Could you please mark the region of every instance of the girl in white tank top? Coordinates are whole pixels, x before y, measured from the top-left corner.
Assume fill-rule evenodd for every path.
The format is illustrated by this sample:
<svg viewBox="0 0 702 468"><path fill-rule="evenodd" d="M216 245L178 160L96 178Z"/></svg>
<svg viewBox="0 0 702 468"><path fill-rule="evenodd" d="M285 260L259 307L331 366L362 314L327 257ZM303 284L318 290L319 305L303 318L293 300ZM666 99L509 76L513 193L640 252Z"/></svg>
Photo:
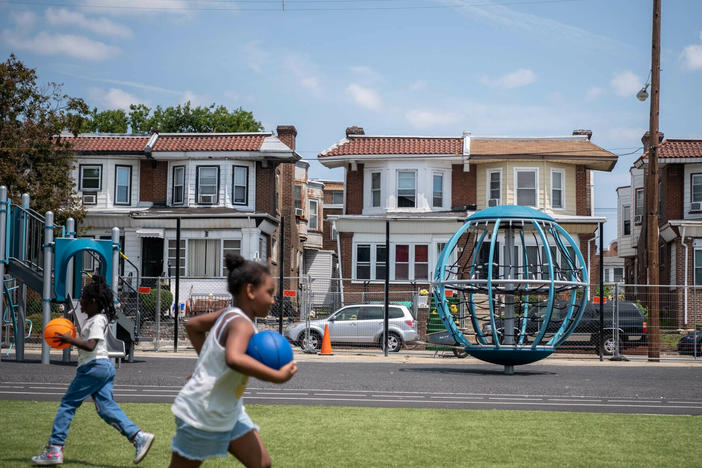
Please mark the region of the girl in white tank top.
<svg viewBox="0 0 702 468"><path fill-rule="evenodd" d="M249 341L256 331L252 318L267 316L274 301L274 282L266 266L245 260L240 255L227 255L226 260L228 271L228 288L237 307L232 307L225 310L192 318L186 323L186 330L192 344L199 356L194 372L175 400L172 410L176 418L177 430L172 442L171 468L197 467L207 458L232 454L246 466L270 466L271 460L258 433L258 429L245 412L242 399L249 376L276 383L285 383L298 371L294 361L277 370L268 367L246 354Z"/></svg>

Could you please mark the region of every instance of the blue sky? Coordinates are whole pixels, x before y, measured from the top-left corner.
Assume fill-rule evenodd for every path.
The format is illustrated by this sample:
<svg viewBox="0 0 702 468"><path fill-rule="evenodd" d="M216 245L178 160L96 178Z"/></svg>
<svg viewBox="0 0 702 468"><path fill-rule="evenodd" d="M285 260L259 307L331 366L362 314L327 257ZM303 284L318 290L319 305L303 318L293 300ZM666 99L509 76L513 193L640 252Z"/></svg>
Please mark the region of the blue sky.
<svg viewBox="0 0 702 468"><path fill-rule="evenodd" d="M640 137L648 127L649 102L641 103L634 96L649 76L652 0L285 0L285 12L281 0L236 1L136 0L0 0L0 50L5 59L11 53L38 71L40 82L62 82L66 93L84 98L99 109L125 107L132 103L172 105L188 100L203 105L214 103L251 110L269 131L281 124L293 124L298 130L298 152L308 160L343 137L346 126L363 126L368 134L460 136L465 129L482 136L526 136L569 135L575 128L593 129L593 142L621 156L613 173L596 175L595 214L609 217L605 233L606 243L616 237L616 186L628 185L628 169L640 153ZM702 2L695 0L663 1L660 129L670 138L702 138ZM341 179L343 174L312 161L311 177Z"/></svg>

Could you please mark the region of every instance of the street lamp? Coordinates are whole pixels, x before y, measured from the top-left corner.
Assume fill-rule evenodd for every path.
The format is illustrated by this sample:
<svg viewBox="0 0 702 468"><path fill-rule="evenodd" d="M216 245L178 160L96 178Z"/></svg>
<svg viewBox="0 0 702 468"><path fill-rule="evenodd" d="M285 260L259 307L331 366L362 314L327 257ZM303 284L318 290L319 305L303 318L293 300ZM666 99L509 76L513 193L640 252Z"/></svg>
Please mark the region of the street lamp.
<svg viewBox="0 0 702 468"><path fill-rule="evenodd" d="M650 83L646 83L644 87L636 94L637 99L642 102L644 102L649 96L649 92L648 94L647 89Z"/></svg>

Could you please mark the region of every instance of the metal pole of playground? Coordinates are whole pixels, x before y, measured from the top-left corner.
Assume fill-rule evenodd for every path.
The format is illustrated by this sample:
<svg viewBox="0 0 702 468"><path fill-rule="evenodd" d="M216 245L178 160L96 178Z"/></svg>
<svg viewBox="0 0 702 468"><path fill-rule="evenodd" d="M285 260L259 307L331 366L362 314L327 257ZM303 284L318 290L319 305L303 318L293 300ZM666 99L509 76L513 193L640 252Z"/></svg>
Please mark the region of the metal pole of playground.
<svg viewBox="0 0 702 468"><path fill-rule="evenodd" d="M22 281L19 294L18 308L19 316L17 320L17 325L20 333L16 334L16 361L24 361L25 337L25 322L27 307L27 284ZM29 231L29 218L28 214L30 206L30 195L27 193L23 193L21 200L23 210L20 215L22 220L22 260L27 260L27 251Z"/></svg>
<svg viewBox="0 0 702 468"><path fill-rule="evenodd" d="M72 258L67 264L66 271L66 291L71 293L71 298L73 295L73 273L74 275L73 267L74 263ZM66 221L66 237L71 239L75 237L75 220L72 218L68 218ZM70 362L71 347L63 348L63 362ZM64 317L66 317L67 312L64 312Z"/></svg>
<svg viewBox="0 0 702 468"><path fill-rule="evenodd" d="M52 211L47 211L45 215L44 238L43 285L42 302L42 318L43 324L47 324L50 320L51 302L51 273L52 259L54 219L54 215ZM42 341L41 364L50 364L50 360L49 347L45 340Z"/></svg>
<svg viewBox="0 0 702 468"><path fill-rule="evenodd" d="M383 338L383 344L384 356L388 357L388 345L387 347L388 339L389 317L389 267L390 237L390 223L389 219L386 219L385 246L386 266L385 270L384 315Z"/></svg>
<svg viewBox="0 0 702 468"><path fill-rule="evenodd" d="M119 267L120 237L120 229L117 227L112 227L112 272L109 273L112 275L112 283L113 299L116 309L120 308L119 299L119 287L118 283ZM115 336L117 331L116 324L112 325Z"/></svg>
<svg viewBox="0 0 702 468"><path fill-rule="evenodd" d="M179 301L180 271L180 256L181 248L180 250L181 236L181 217L176 217L176 267L175 271L176 275L175 280L175 294L174 333L174 352L177 352L178 348L179 319L180 308ZM160 297L160 289L158 293Z"/></svg>
<svg viewBox="0 0 702 468"><path fill-rule="evenodd" d="M6 241L5 237L6 233L6 229L7 217L9 209L9 205L7 202L7 188L4 186L0 186L0 280L3 284L4 289L5 260L6 262ZM0 290L0 314L4 309L4 299L3 292ZM0 353L0 361L1 357L2 353Z"/></svg>

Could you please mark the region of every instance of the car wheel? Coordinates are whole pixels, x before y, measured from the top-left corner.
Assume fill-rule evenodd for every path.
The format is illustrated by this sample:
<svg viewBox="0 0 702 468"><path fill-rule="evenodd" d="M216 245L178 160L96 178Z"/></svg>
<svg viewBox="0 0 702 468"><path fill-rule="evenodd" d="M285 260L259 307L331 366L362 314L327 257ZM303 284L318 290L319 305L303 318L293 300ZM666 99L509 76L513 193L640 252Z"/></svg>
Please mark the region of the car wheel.
<svg viewBox="0 0 702 468"><path fill-rule="evenodd" d="M303 350L310 349L318 352L321 348L322 339L319 334L315 331L310 331L308 337L305 336L305 330L301 334L299 342L300 346Z"/></svg>
<svg viewBox="0 0 702 468"><path fill-rule="evenodd" d="M453 349L453 353L455 357L460 358L465 358L468 356L468 352L463 349Z"/></svg>
<svg viewBox="0 0 702 468"><path fill-rule="evenodd" d="M388 334L387 343L387 348L389 352L399 352L402 347L402 340L398 334L392 332Z"/></svg>

